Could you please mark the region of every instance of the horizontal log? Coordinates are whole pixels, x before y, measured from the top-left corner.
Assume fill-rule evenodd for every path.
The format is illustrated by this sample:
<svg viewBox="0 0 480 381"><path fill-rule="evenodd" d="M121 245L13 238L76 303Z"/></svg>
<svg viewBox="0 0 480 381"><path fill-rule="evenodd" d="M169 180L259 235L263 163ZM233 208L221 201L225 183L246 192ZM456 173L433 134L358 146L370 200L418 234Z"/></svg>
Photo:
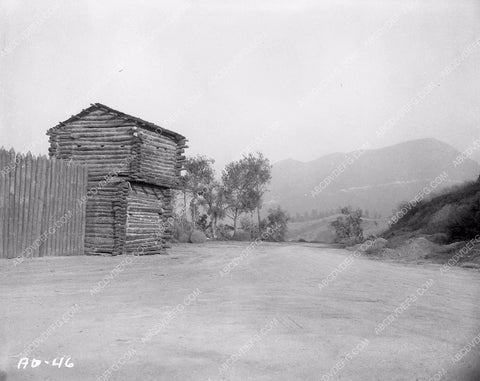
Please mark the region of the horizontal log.
<svg viewBox="0 0 480 381"><path fill-rule="evenodd" d="M71 127L75 128L82 127L89 127L89 126L93 127L112 128L116 128L135 125L132 123L127 121L123 121L116 119L104 120L100 120L77 120L68 122L65 126L66 128Z"/></svg>
<svg viewBox="0 0 480 381"><path fill-rule="evenodd" d="M68 150L72 150L72 152L85 154L86 152L97 153L101 156L117 153L118 154L130 154L132 148L130 144L124 144L123 147L119 144L113 143L107 143L89 144L82 142L69 145L64 144L61 149ZM128 142L128 140L125 141Z"/></svg>

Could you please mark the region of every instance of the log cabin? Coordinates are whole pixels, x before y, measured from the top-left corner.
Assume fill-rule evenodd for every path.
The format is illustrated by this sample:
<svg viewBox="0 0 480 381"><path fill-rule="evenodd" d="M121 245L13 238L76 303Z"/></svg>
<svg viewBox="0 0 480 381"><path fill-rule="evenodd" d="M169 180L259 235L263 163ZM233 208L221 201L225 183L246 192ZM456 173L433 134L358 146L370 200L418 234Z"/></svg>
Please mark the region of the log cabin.
<svg viewBox="0 0 480 381"><path fill-rule="evenodd" d="M118 111L97 102L47 131L50 143L49 155L55 158L85 164L88 168L88 192L79 202L86 202L85 255L160 254L165 253L172 235L171 219L172 215L172 190L179 187L180 174L185 159L184 152L187 140L182 135L136 117Z"/></svg>

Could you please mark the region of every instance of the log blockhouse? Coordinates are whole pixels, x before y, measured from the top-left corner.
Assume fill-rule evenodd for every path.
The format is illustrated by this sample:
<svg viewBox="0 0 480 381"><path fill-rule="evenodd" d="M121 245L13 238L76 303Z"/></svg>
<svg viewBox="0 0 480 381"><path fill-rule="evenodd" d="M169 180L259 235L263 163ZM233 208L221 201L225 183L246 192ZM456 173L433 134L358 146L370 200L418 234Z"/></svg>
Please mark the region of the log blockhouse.
<svg viewBox="0 0 480 381"><path fill-rule="evenodd" d="M164 253L172 234L171 225L168 218L172 216L172 189L178 188L180 174L185 158L186 138L182 135L95 102L95 104L48 130L50 146L49 153L51 157L85 164L88 168L88 190L86 200L85 254L115 255L122 254L153 254Z"/></svg>

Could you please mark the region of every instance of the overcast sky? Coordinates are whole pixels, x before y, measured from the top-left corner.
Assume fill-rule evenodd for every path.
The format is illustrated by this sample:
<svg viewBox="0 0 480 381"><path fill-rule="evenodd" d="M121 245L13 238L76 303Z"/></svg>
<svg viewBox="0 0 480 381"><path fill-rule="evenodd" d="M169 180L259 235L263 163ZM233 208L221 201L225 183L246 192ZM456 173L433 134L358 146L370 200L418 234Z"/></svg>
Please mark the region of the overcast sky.
<svg viewBox="0 0 480 381"><path fill-rule="evenodd" d="M380 147L416 138L435 137L463 150L480 134L480 3L473 0L407 2L399 0L358 1L263 1L215 0L184 2L138 1L38 1L0 0L0 145L46 154L48 146L46 130L97 101L181 133L189 139L189 154L204 154L216 159L218 169L247 150L262 150L273 162L287 158L307 161L329 153L356 150L368 140L372 147ZM389 120L394 120L383 135L377 136L376 131Z"/></svg>

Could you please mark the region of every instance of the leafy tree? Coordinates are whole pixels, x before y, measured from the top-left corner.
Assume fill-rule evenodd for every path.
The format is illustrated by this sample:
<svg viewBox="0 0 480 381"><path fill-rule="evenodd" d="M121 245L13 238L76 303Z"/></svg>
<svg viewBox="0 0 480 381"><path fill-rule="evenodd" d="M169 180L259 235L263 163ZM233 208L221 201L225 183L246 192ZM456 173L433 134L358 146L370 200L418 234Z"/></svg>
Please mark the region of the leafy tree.
<svg viewBox="0 0 480 381"><path fill-rule="evenodd" d="M262 205L262 198L267 189L266 187L271 178L271 166L268 159L264 157L261 153L251 154L244 156L239 160L228 164L222 174L222 179L225 191L225 198L227 205L227 215L233 219L234 223L234 235L236 232L237 224L237 220L240 215L246 212L257 211L258 226L261 226L260 212ZM259 234L261 233L259 227Z"/></svg>
<svg viewBox="0 0 480 381"><path fill-rule="evenodd" d="M201 198L199 202L206 210L207 215L210 217L210 221L208 225L211 229L213 238L217 238L217 227L218 221L225 217L225 210L226 206L225 202L225 191L223 186L217 181L213 181L209 186L205 187L202 193Z"/></svg>
<svg viewBox="0 0 480 381"><path fill-rule="evenodd" d="M330 223L335 230L336 235L336 239L338 242L347 241L359 242L363 241L363 229L361 225L362 219L362 209L353 210L349 207L342 207L340 210L342 216L338 217L337 220Z"/></svg>
<svg viewBox="0 0 480 381"><path fill-rule="evenodd" d="M258 231L258 227L255 222L254 224L251 214L250 216L246 216L240 219L240 228L244 231L249 233L252 238L254 235L254 230L257 231Z"/></svg>
<svg viewBox="0 0 480 381"><path fill-rule="evenodd" d="M214 181L214 170L212 166L215 160L207 158L204 156L199 155L192 158L187 158L184 168L185 168L186 173L184 177L185 187L190 192L191 196L190 208L192 216L193 225L193 229L195 229L196 216L198 208L197 201L206 188Z"/></svg>
<svg viewBox="0 0 480 381"><path fill-rule="evenodd" d="M241 214L254 209L257 201L255 198L256 196L249 183L247 174L248 170L246 162L244 160L240 160L227 164L223 172L222 177L226 206L225 211L227 216L233 219L233 230L235 235L237 228L237 221Z"/></svg>
<svg viewBox="0 0 480 381"><path fill-rule="evenodd" d="M250 154L242 158L241 162L244 162L246 169L246 180L251 188L251 192L252 202L255 207L257 212L258 228L259 229L258 233L261 234L261 222L260 211L262 207L262 200L263 196L267 190L267 186L271 179L271 167L269 160L263 156L263 154L258 152L254 155Z"/></svg>
<svg viewBox="0 0 480 381"><path fill-rule="evenodd" d="M267 241L282 242L285 240L286 234L288 230L288 225L289 217L287 213L279 206L269 210L266 220L264 222L264 227L263 232L261 236L262 239Z"/></svg>

